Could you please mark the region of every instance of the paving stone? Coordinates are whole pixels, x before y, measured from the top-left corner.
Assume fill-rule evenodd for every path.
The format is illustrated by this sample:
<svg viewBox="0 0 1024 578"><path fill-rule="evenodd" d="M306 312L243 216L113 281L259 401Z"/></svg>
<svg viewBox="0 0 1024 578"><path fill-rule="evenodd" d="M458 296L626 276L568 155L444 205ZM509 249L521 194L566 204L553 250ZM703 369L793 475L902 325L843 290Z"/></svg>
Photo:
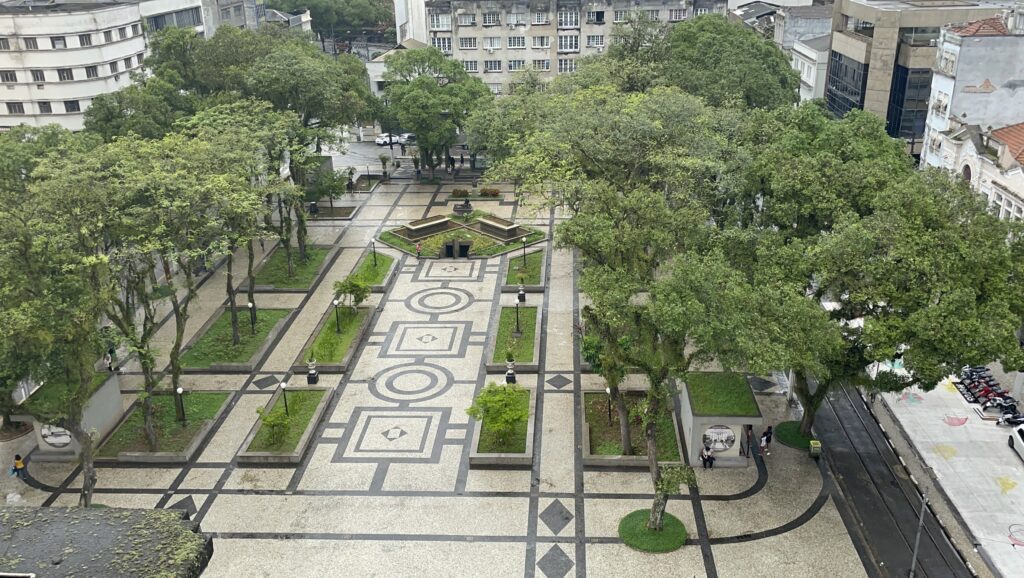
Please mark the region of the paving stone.
<svg viewBox="0 0 1024 578"><path fill-rule="evenodd" d="M556 535L560 533L564 527L573 520L574 516L559 499L555 499L543 510L539 516L540 520Z"/></svg>
<svg viewBox="0 0 1024 578"><path fill-rule="evenodd" d="M562 578L567 575L574 565L573 560L564 552L560 546L556 544L539 560L537 566L546 578Z"/></svg>

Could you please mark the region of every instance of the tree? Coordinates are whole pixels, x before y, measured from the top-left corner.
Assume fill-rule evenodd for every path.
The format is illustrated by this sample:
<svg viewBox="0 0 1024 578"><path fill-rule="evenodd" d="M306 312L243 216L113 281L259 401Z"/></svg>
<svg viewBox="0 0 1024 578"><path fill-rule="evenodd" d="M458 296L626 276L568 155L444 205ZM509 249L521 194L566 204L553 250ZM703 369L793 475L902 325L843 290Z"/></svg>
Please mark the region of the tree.
<svg viewBox="0 0 1024 578"><path fill-rule="evenodd" d="M582 313L586 329L583 337L581 353L584 359L605 381L611 401L615 404L620 428L620 443L623 455L632 455L633 453L629 413L625 403L625 399L618 389L625 377L627 369L623 363L619 336L611 334L608 327L601 323L589 308L585 307Z"/></svg>
<svg viewBox="0 0 1024 578"><path fill-rule="evenodd" d="M370 31L382 33L387 30L394 27L393 4L379 0L349 0L345 2L336 2L329 0L274 0L268 3L268 7L291 13L308 8L312 19L313 30L323 38L352 38Z"/></svg>
<svg viewBox="0 0 1024 578"><path fill-rule="evenodd" d="M369 295L371 291L369 284L360 277L351 273L344 280L334 282L335 296L341 300L342 304L355 310Z"/></svg>
<svg viewBox="0 0 1024 578"><path fill-rule="evenodd" d="M499 385L493 382L482 389L474 399L472 405L465 411L469 416L486 424L488 431L493 433L499 441L505 441L515 432L517 425L528 419L529 415L529 405L522 403L522 396L526 393L523 388L515 384L507 385Z"/></svg>
<svg viewBox="0 0 1024 578"><path fill-rule="evenodd" d="M667 48L663 65L664 73L662 82L680 87L687 92L702 97L711 106L743 106L751 108L775 108L792 105L798 101L799 80L786 57L775 45L741 23L729 22L724 16L709 14L674 25L667 36Z"/></svg>
<svg viewBox="0 0 1024 578"><path fill-rule="evenodd" d="M459 62L446 58L437 48L425 48L399 51L388 56L387 62L385 98L404 129L415 133L422 164L430 168L432 177L434 171L444 160L451 146L455 144L457 131L464 128L467 118L475 108L493 97L483 82L467 73Z"/></svg>
<svg viewBox="0 0 1024 578"><path fill-rule="evenodd" d="M196 105L195 99L186 94L181 94L176 87L159 76L152 76L115 92L96 96L84 114L85 129L99 135L107 142L118 136L124 136L132 133L144 138L160 138L170 131L175 121L193 113Z"/></svg>

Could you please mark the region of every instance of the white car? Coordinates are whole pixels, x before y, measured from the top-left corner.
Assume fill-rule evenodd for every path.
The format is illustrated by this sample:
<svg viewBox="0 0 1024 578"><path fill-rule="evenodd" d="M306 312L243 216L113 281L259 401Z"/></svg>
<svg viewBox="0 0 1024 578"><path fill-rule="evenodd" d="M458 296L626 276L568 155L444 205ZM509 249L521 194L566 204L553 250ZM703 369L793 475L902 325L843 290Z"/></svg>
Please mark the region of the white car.
<svg viewBox="0 0 1024 578"><path fill-rule="evenodd" d="M386 133L382 133L375 140L376 145L382 146L392 144L400 144L400 136Z"/></svg>
<svg viewBox="0 0 1024 578"><path fill-rule="evenodd" d="M1008 438L1008 445L1018 456L1022 460L1024 460L1024 425L1021 425L1014 427Z"/></svg>
<svg viewBox="0 0 1024 578"><path fill-rule="evenodd" d="M398 142L401 144L414 144L416 141L416 135L413 133L404 133L398 136Z"/></svg>

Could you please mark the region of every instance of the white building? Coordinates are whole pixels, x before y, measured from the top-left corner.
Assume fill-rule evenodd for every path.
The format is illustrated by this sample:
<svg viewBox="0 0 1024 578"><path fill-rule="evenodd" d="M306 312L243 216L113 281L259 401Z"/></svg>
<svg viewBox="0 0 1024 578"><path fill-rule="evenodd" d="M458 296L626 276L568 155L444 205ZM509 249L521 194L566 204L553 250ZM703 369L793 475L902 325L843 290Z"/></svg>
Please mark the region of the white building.
<svg viewBox="0 0 1024 578"><path fill-rule="evenodd" d="M826 34L815 38L804 40L799 40L794 43L790 52L792 67L800 74L800 102L824 98L827 71L831 41L831 34Z"/></svg>
<svg viewBox="0 0 1024 578"><path fill-rule="evenodd" d="M942 135L937 153L943 162L939 166L958 173L988 201L993 211L1002 218L1024 219L1024 122L991 130L984 130L976 125L967 125Z"/></svg>
<svg viewBox="0 0 1024 578"><path fill-rule="evenodd" d="M614 23L625 22L632 12L643 12L652 18L666 22L680 22L688 17L686 0L607 0L596 2L553 0L394 0L398 44L411 39L436 47L452 58L461 62L467 72L479 74L494 93L500 94L516 72L531 68L547 76L575 71L578 59L584 56L601 53L610 42Z"/></svg>

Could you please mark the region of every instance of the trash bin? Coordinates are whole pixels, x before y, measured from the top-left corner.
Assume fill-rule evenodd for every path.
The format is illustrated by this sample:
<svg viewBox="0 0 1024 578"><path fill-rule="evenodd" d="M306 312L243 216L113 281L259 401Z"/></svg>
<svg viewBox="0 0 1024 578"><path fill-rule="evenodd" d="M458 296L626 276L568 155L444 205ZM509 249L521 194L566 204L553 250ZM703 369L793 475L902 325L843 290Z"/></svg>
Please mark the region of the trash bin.
<svg viewBox="0 0 1024 578"><path fill-rule="evenodd" d="M317 370L310 370L307 374L307 384L312 385L318 384L319 377Z"/></svg>
<svg viewBox="0 0 1024 578"><path fill-rule="evenodd" d="M809 443L809 453L810 457L817 459L821 454L821 442L818 440L811 440Z"/></svg>

